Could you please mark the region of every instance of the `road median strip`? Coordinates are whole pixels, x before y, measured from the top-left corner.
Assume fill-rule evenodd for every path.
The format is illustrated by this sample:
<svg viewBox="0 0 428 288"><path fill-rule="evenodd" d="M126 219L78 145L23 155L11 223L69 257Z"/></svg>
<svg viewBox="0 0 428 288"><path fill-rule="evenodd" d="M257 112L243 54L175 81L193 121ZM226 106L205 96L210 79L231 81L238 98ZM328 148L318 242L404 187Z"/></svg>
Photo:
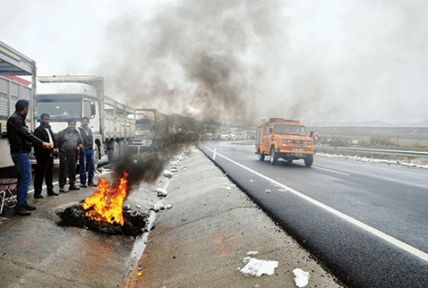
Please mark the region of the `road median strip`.
<svg viewBox="0 0 428 288"><path fill-rule="evenodd" d="M195 150L182 161L170 183L165 201L172 204L172 208L159 214L157 218L156 228L151 232L148 244L138 267L132 274L128 287L258 287L293 287L295 283L294 269L299 268L310 273L310 287L340 287L332 275L317 263L297 242L284 232L264 213L214 165L199 150ZM249 275L263 275L259 277ZM251 265L246 266L252 260Z"/></svg>

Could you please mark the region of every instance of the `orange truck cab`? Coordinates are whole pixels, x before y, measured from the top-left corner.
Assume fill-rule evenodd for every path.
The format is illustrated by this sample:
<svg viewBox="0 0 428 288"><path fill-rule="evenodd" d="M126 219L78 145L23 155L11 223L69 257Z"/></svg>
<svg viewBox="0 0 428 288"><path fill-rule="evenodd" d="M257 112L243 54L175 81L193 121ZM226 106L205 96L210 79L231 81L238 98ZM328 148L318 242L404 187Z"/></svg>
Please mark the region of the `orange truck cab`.
<svg viewBox="0 0 428 288"><path fill-rule="evenodd" d="M261 125L257 127L256 134L256 152L257 153L260 161L265 161L265 156L269 156L270 163L274 165L281 158L290 163L294 160L303 159L306 167L310 167L313 163L313 157L315 153L315 148L314 141L311 137L307 135L306 128L299 120L288 120L281 118L271 118L267 121L264 121Z"/></svg>

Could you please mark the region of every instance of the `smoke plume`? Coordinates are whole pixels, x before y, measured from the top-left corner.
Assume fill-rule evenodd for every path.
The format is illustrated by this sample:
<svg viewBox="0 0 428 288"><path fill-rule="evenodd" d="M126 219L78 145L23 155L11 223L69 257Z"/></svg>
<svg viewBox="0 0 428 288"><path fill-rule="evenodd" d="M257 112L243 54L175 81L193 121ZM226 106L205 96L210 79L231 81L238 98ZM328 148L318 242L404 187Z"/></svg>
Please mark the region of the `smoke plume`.
<svg viewBox="0 0 428 288"><path fill-rule="evenodd" d="M106 50L113 52L99 70L107 78L110 85L107 90L123 96L127 103L146 108L154 108L166 113L178 113L196 117L200 120L218 121L237 118L253 120L256 106L254 102L259 96L257 81L262 69L257 61L253 61L250 51L254 48L254 43L266 43L275 33L277 20L281 11L279 1L235 0L212 1L208 0L185 0L165 5L148 21L143 20L137 15L128 15L117 19L108 26L109 45Z"/></svg>
<svg viewBox="0 0 428 288"><path fill-rule="evenodd" d="M103 49L106 61L97 70L97 74L106 75L109 95L122 95L122 100L142 107L158 109L166 113L180 113L204 119L220 121L241 118L256 122L259 118L278 117L294 118L326 125L376 120L395 121L427 118L422 108L428 104L425 79L428 74L426 53L428 44L426 40L427 4L420 1L346 1L330 0L326 3L313 0L298 1L190 0L178 0L159 6L156 11L150 11L150 19L140 17L141 11L130 12L109 23L106 45Z"/></svg>

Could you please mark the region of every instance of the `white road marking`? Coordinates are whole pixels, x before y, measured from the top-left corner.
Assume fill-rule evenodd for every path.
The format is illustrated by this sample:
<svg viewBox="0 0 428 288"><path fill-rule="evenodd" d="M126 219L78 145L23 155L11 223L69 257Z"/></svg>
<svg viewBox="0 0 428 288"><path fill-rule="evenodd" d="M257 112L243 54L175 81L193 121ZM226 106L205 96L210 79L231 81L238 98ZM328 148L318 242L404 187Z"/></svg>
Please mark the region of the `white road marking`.
<svg viewBox="0 0 428 288"><path fill-rule="evenodd" d="M289 192L314 205L354 225L379 238L421 259L428 262L428 254L387 234L360 221L331 207L324 204L292 188L279 182L245 166L237 162L218 152L216 154L221 157L242 168L262 178L287 190L285 193ZM213 151L212 149L202 144L200 145L208 150Z"/></svg>
<svg viewBox="0 0 428 288"><path fill-rule="evenodd" d="M324 168L317 166L312 166L312 168L313 168L326 171L342 175L348 176L352 175L351 174L335 170L332 169Z"/></svg>
<svg viewBox="0 0 428 288"><path fill-rule="evenodd" d="M214 148L214 150L212 158L215 162L216 156L216 154L217 148Z"/></svg>

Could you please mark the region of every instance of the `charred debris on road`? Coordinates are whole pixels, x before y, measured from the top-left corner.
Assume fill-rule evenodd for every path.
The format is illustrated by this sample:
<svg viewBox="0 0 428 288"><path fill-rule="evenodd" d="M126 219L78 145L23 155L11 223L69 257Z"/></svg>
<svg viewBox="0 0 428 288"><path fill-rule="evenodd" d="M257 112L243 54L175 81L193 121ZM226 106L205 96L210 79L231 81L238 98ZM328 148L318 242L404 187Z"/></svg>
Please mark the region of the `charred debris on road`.
<svg viewBox="0 0 428 288"><path fill-rule="evenodd" d="M114 235L137 236L145 232L149 215L135 210L124 210L123 214L125 219L124 225L114 223L114 224L102 221L95 221L90 219L86 216L86 212L80 203L63 209L57 213L61 220L58 225L65 226L70 226L87 229L110 235Z"/></svg>

